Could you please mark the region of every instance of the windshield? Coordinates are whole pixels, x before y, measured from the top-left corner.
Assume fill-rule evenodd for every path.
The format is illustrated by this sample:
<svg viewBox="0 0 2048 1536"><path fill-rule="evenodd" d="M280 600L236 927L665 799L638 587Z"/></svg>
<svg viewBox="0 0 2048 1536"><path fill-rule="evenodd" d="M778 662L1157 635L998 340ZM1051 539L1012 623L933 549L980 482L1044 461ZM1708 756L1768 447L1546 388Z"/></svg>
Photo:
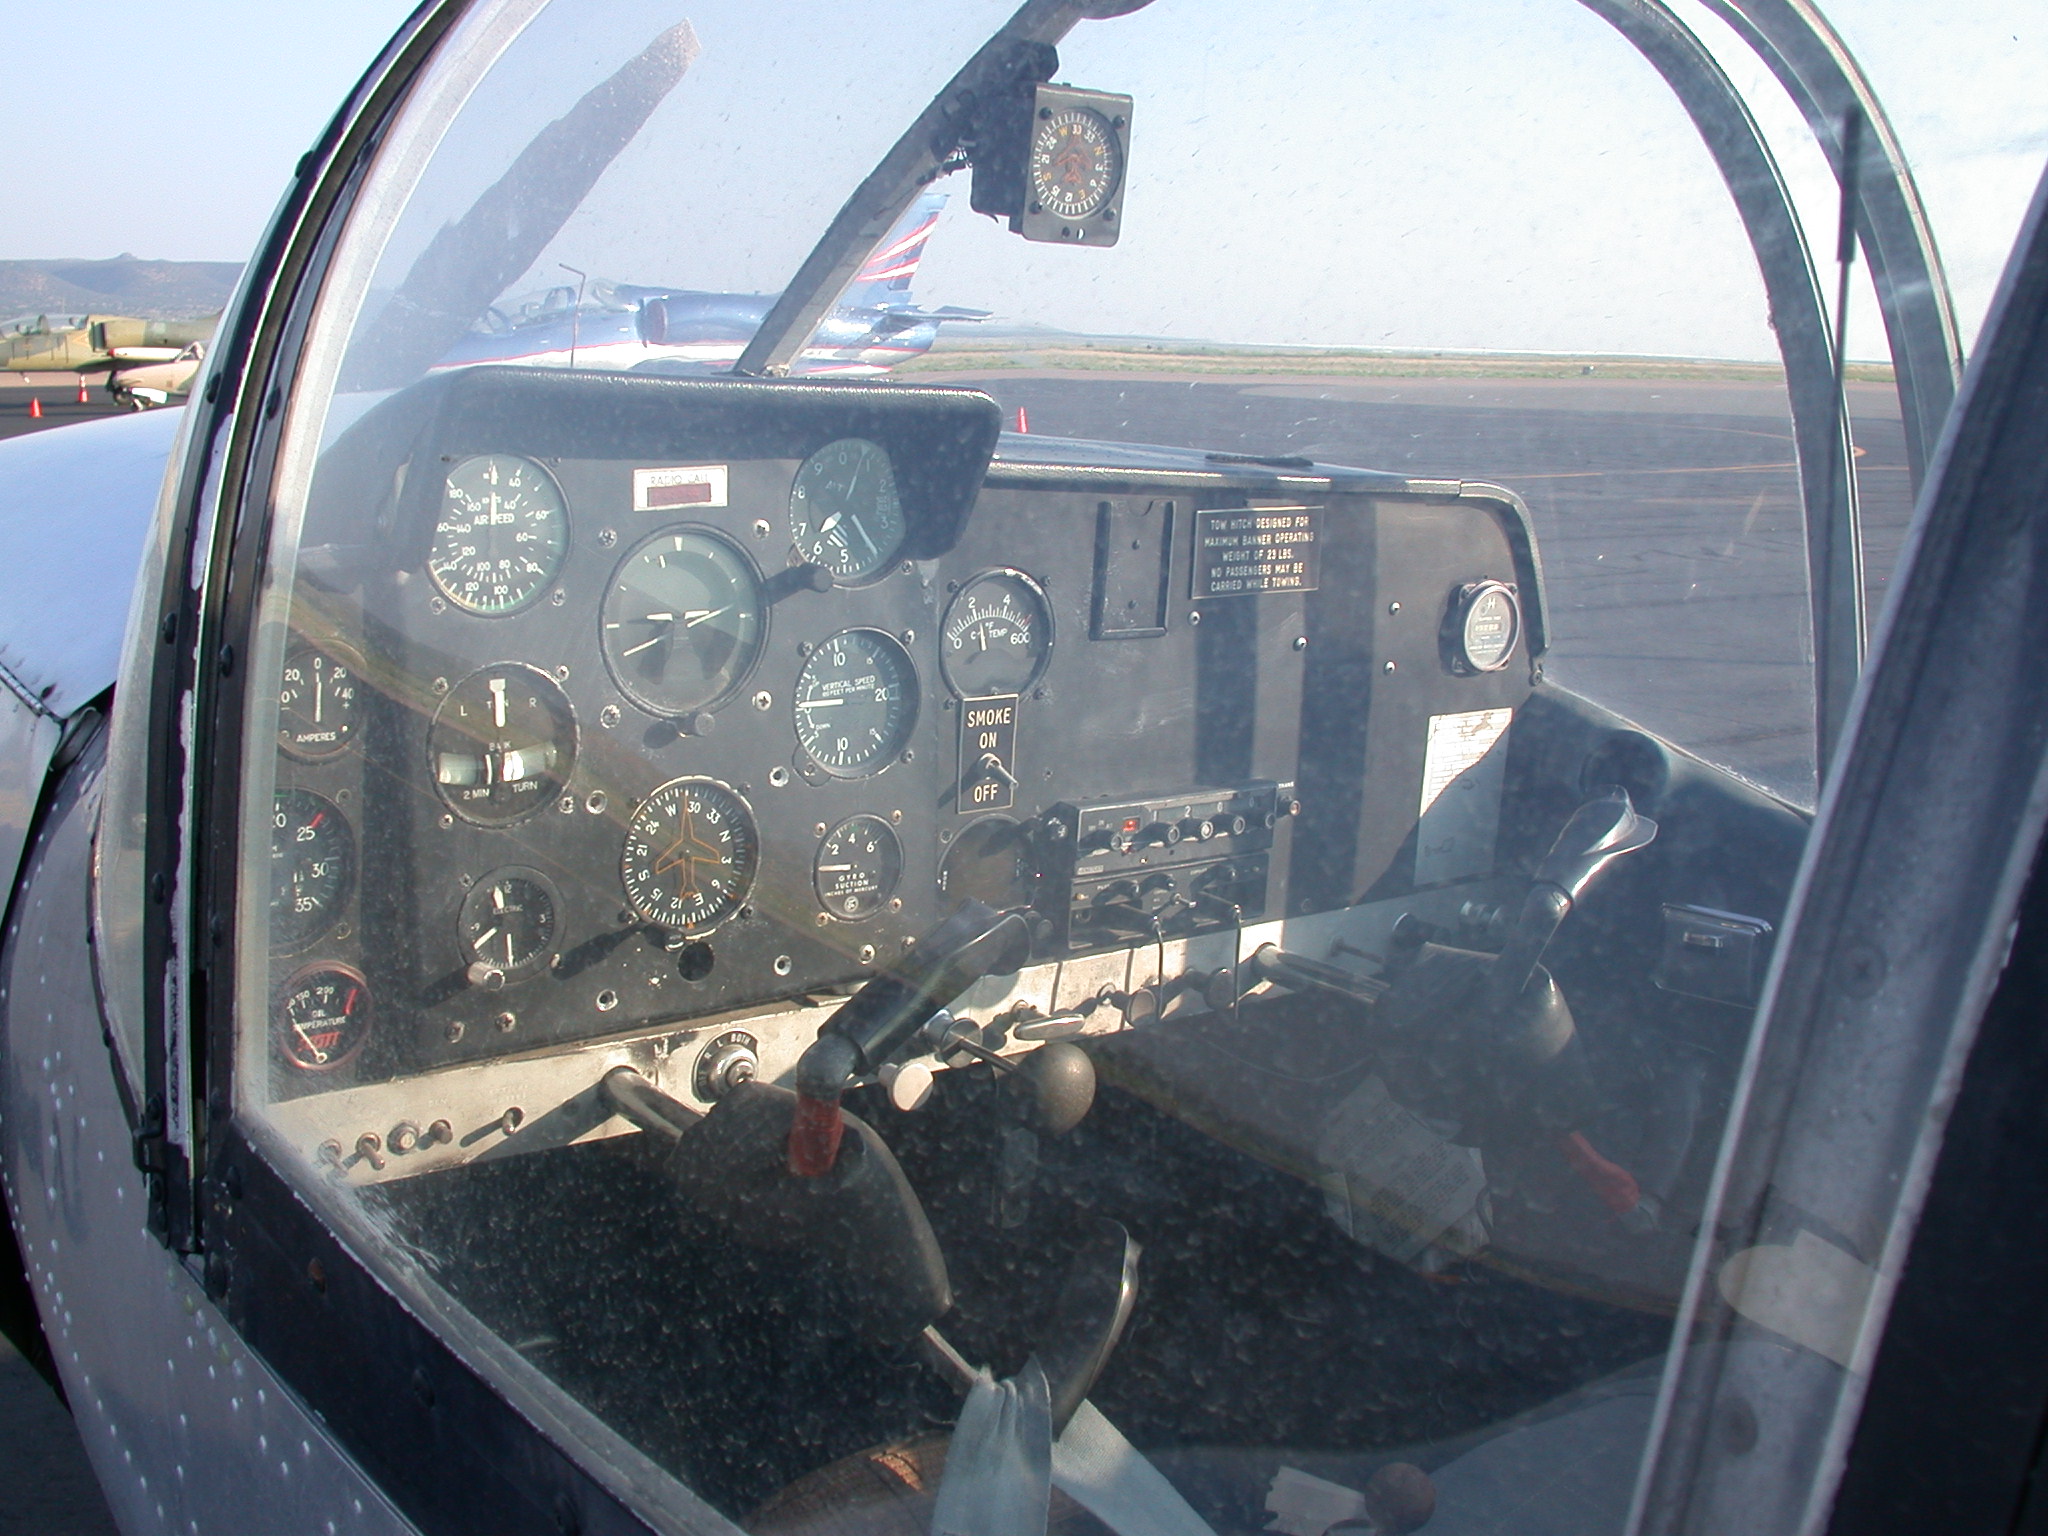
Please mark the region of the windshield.
<svg viewBox="0 0 2048 1536"><path fill-rule="evenodd" d="M1915 416L1954 376L1896 372L1886 342L1910 321L1954 365L1939 254L1887 247L1886 316L1835 339L1829 202L1771 158L1787 109L1758 129L1714 61L1733 34L1564 5L1246 7L1170 0L1095 22L1060 4L818 8L508 0L470 12L425 69L360 182L322 281L284 421L248 671L233 1032L238 1121L504 1391L565 1408L572 1438L676 1521L715 1514L760 1534L903 1519L957 1536L1036 1527L1182 1533L1622 1528L1689 1272L1705 1264L1768 1358L1847 1366L1843 1316L1779 1304L1788 1285L1869 1271L1869 1236L1816 1231L1731 1254L1700 1232L1720 1137L1880 578L1931 450Z"/></svg>

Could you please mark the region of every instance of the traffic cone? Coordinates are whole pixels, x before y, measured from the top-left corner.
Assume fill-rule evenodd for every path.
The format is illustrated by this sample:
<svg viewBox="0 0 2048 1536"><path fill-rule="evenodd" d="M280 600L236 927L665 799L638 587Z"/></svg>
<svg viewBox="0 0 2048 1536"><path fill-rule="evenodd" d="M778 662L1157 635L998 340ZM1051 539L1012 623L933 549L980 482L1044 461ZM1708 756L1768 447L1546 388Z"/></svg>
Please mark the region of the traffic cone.
<svg viewBox="0 0 2048 1536"><path fill-rule="evenodd" d="M1020 405L1016 411L1016 431L1021 434L1029 434L1028 419L1025 408Z"/></svg>
<svg viewBox="0 0 2048 1536"><path fill-rule="evenodd" d="M88 404L87 384L81 374L77 386L77 403L81 405Z"/></svg>
<svg viewBox="0 0 2048 1536"><path fill-rule="evenodd" d="M43 412L40 403L39 397L32 397L29 415L32 419L41 419Z"/></svg>

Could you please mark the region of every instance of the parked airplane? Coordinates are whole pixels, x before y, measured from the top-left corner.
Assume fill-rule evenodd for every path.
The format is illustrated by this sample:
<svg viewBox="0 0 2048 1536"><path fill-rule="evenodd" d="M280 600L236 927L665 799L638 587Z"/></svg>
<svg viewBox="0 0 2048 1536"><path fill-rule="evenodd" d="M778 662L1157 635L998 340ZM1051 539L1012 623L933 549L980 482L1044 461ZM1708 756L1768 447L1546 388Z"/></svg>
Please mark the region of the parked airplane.
<svg viewBox="0 0 2048 1536"><path fill-rule="evenodd" d="M116 400L132 406L159 405L185 394L221 317L215 315L192 320L148 320L132 317L90 315L52 322L48 316L25 317L0 328L0 372L65 372L100 376Z"/></svg>
<svg viewBox="0 0 2048 1536"><path fill-rule="evenodd" d="M652 287L594 279L555 286L513 305L489 309L477 330L451 350L439 367L456 368L492 363L673 373L728 372L779 296ZM790 371L797 374L876 375L929 350L944 323L985 320L989 312L950 306L928 311L909 302L910 289L948 195L934 190L919 198L894 225L817 328Z"/></svg>

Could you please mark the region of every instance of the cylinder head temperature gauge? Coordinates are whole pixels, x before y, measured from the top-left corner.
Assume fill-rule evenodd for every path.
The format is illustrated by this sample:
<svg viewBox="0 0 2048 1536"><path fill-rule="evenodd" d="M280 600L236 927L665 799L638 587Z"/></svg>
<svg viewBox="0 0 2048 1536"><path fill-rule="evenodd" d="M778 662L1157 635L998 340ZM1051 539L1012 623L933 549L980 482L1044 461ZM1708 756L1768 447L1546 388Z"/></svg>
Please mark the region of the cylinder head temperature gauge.
<svg viewBox="0 0 2048 1536"><path fill-rule="evenodd" d="M965 582L951 600L942 621L940 646L941 670L950 689L962 699L1022 693L1040 678L1051 656L1054 636L1051 607L1043 587L1029 575L1015 569L999 568L981 572Z"/></svg>

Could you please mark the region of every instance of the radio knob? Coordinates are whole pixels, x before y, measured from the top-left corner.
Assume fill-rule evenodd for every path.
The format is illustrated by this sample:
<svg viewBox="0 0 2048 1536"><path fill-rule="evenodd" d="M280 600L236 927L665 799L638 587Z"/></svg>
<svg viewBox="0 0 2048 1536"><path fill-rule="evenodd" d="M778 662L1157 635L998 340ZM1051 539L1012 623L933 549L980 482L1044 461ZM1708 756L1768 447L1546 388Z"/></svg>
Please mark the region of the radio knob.
<svg viewBox="0 0 2048 1536"><path fill-rule="evenodd" d="M1156 874L1147 878L1139 887L1137 894L1137 904L1140 910L1149 916L1156 915L1178 902L1178 890L1171 876L1164 874Z"/></svg>
<svg viewBox="0 0 2048 1536"><path fill-rule="evenodd" d="M1217 828L1213 819L1189 817L1179 823L1179 828L1184 839L1199 841L1208 841L1217 834Z"/></svg>
<svg viewBox="0 0 2048 1536"><path fill-rule="evenodd" d="M1140 841L1149 845L1160 846L1174 846L1183 840L1183 831L1181 825L1173 823L1155 822L1146 827L1140 836Z"/></svg>

